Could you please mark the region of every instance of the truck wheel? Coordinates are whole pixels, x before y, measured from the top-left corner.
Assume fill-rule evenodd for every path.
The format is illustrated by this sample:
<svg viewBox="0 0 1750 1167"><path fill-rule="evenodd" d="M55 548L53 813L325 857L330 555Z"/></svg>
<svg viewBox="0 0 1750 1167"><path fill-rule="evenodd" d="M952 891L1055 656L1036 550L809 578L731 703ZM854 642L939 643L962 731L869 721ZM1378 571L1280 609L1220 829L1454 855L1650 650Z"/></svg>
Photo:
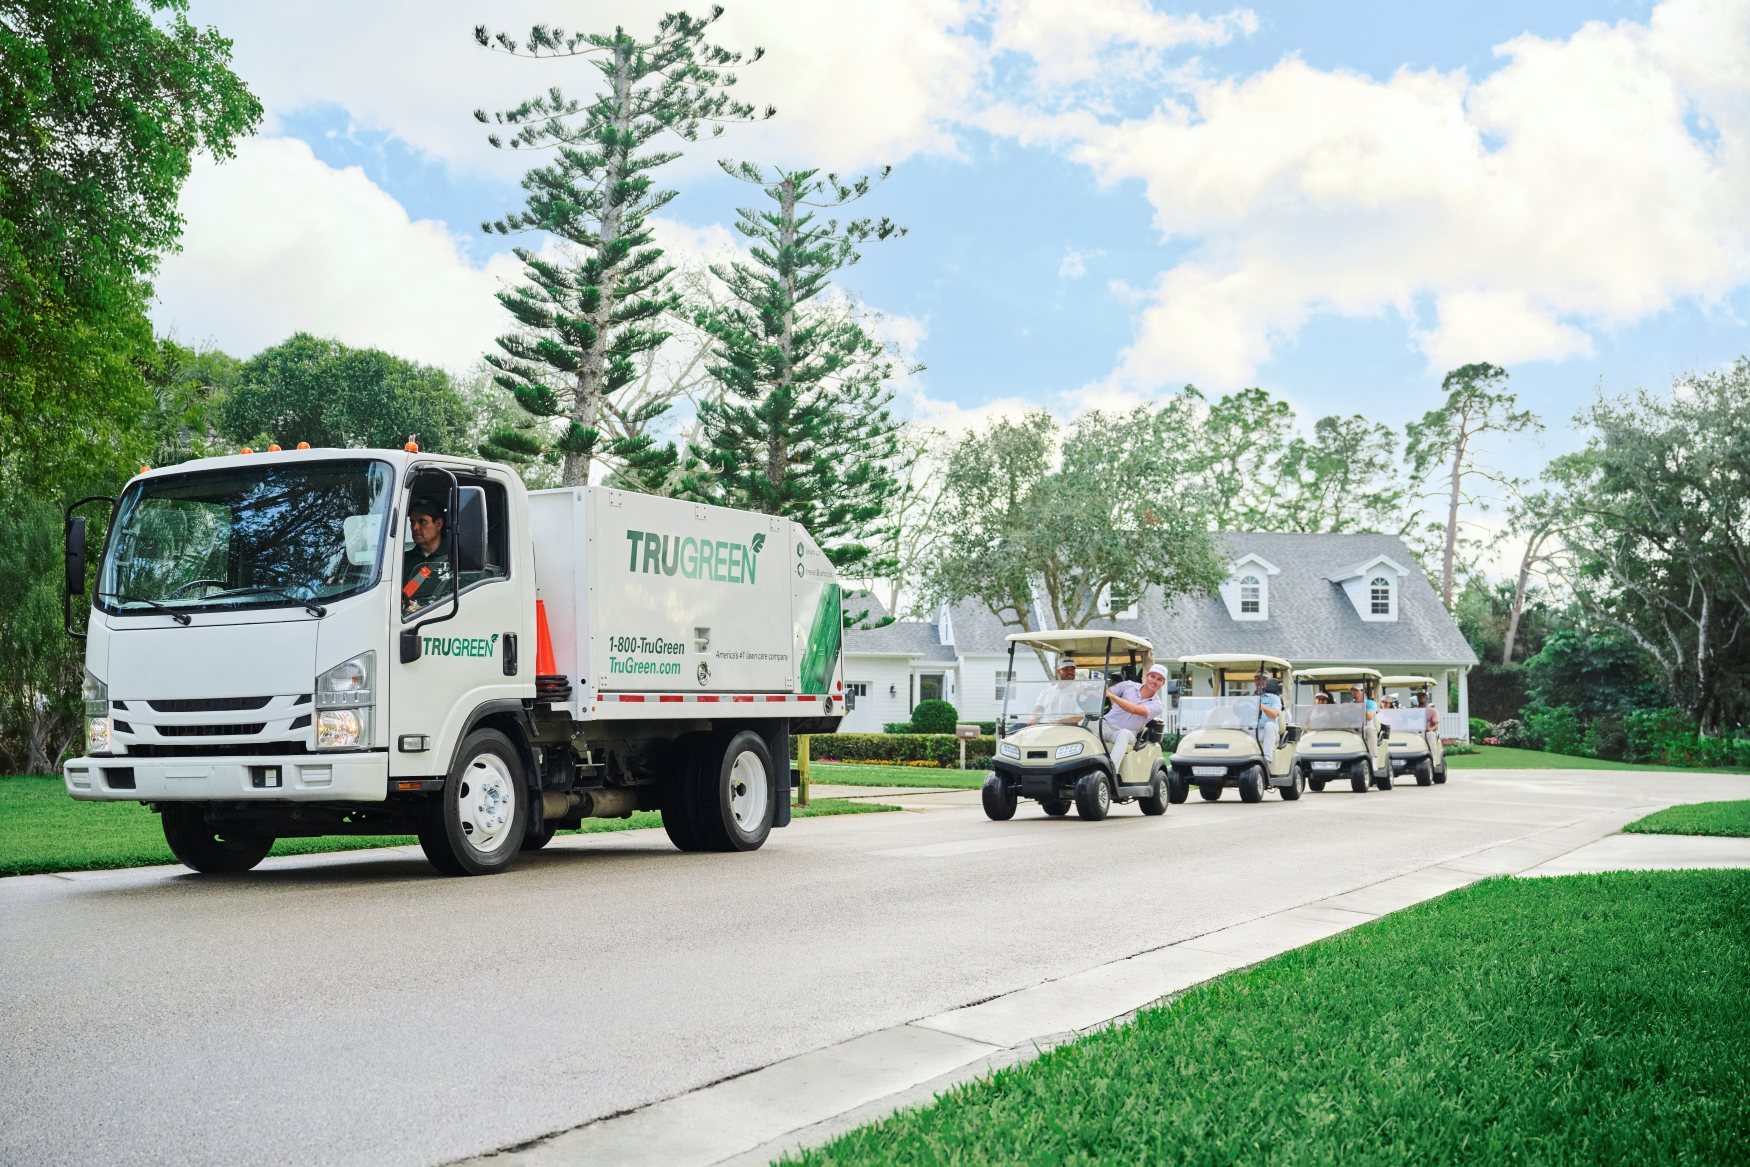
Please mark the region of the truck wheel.
<svg viewBox="0 0 1750 1167"><path fill-rule="evenodd" d="M1290 773L1291 781L1289 785L1277 789L1283 801L1294 801L1299 799L1304 789L1306 781L1304 772L1298 767L1292 767Z"/></svg>
<svg viewBox="0 0 1750 1167"><path fill-rule="evenodd" d="M544 821L544 829L540 832L528 832L525 836L520 849L524 852L531 852L538 851L546 846L556 835L557 827L550 821Z"/></svg>
<svg viewBox="0 0 1750 1167"><path fill-rule="evenodd" d="M1433 785L1434 779L1431 763L1425 759L1418 763L1415 771L1417 785L1425 787Z"/></svg>
<svg viewBox="0 0 1750 1167"><path fill-rule="evenodd" d="M1059 799L1051 799L1040 801L1041 807L1048 816L1055 817L1061 817L1067 814L1071 804L1067 800Z"/></svg>
<svg viewBox="0 0 1750 1167"><path fill-rule="evenodd" d="M1168 775L1168 798L1171 803L1182 804L1187 800L1189 793L1189 779L1183 775L1170 771Z"/></svg>
<svg viewBox="0 0 1750 1167"><path fill-rule="evenodd" d="M1166 790L1167 780L1165 771L1158 766L1151 776L1150 794L1138 798L1139 807L1145 816L1158 816L1164 814L1167 808Z"/></svg>
<svg viewBox="0 0 1750 1167"><path fill-rule="evenodd" d="M503 733L488 728L471 733L465 740L442 792L426 806L419 828L419 842L429 862L446 875L488 875L506 870L520 851L527 833L528 795L517 750Z"/></svg>
<svg viewBox="0 0 1750 1167"><path fill-rule="evenodd" d="M699 849L715 851L751 851L759 849L767 839L775 816L775 797L779 791L770 755L762 737L749 729L731 735L721 751L702 750L696 770L691 803L692 825L697 834Z"/></svg>
<svg viewBox="0 0 1750 1167"><path fill-rule="evenodd" d="M1075 799L1078 816L1085 821L1100 821L1106 817L1111 805L1111 787L1103 773L1096 770L1085 774L1078 780L1075 790Z"/></svg>
<svg viewBox="0 0 1750 1167"><path fill-rule="evenodd" d="M1358 793L1366 793L1369 788L1368 769L1365 762L1358 761L1352 766L1350 778L1353 792Z"/></svg>
<svg viewBox="0 0 1750 1167"><path fill-rule="evenodd" d="M660 809L663 827L671 841L679 850L688 852L702 850L698 832L693 825L693 792L698 783L697 772L701 766L708 766L715 753L714 740L707 735L693 735L679 739L673 764L663 774L659 787Z"/></svg>
<svg viewBox="0 0 1750 1167"><path fill-rule="evenodd" d="M1239 793L1243 803L1257 803L1262 801L1267 780L1261 767L1253 766L1241 775L1238 785Z"/></svg>
<svg viewBox="0 0 1750 1167"><path fill-rule="evenodd" d="M220 832L207 823L202 806L190 803L165 803L162 812L162 825L167 843L179 862L197 872L213 874L238 873L252 869L267 855L275 841L274 837L245 834L232 830Z"/></svg>
<svg viewBox="0 0 1750 1167"><path fill-rule="evenodd" d="M1009 789L1000 775L993 772L984 781L982 788L982 802L987 817L994 821L1006 821L1012 818L1016 812L1018 800L1014 792Z"/></svg>
<svg viewBox="0 0 1750 1167"><path fill-rule="evenodd" d="M1198 784L1199 794L1203 800L1212 802L1220 799L1223 791L1223 782L1205 782Z"/></svg>
<svg viewBox="0 0 1750 1167"><path fill-rule="evenodd" d="M1314 792L1323 792L1326 785L1326 779L1315 776L1307 778L1307 784L1309 789Z"/></svg>

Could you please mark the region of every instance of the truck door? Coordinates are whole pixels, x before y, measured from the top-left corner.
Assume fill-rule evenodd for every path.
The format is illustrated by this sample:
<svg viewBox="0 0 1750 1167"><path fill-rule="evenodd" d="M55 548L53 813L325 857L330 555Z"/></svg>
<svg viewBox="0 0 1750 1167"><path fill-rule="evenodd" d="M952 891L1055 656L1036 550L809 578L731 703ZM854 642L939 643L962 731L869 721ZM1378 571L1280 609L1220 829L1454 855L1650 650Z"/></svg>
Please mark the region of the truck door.
<svg viewBox="0 0 1750 1167"><path fill-rule="evenodd" d="M460 535L474 507L485 512L485 538L472 563L464 559L456 583L460 584L459 610L453 619L426 623L452 610L449 588L413 587L420 568L446 569L418 553L412 514L402 525L401 630L420 628L418 658L402 664L398 636L390 642L390 777L438 776L447 773L462 735L475 712L491 701L517 702L534 667L533 644L522 644L517 634L524 626L521 598L533 581L513 578L519 534L511 528L508 492L502 481L464 476L457 522L445 526ZM405 515L446 497L450 483L442 475L414 475L401 513Z"/></svg>

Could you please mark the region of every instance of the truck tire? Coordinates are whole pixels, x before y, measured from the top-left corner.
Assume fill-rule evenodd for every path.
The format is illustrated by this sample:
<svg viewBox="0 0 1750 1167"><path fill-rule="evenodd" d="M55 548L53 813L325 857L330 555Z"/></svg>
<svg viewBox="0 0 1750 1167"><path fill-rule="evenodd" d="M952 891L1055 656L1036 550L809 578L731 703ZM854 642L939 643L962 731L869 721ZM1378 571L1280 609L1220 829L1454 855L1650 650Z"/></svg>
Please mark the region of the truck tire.
<svg viewBox="0 0 1750 1167"><path fill-rule="evenodd" d="M267 855L275 841L274 837L244 834L229 830L221 833L207 823L202 806L194 803L165 803L162 810L162 825L167 843L179 862L197 872L209 874L239 873L252 869Z"/></svg>
<svg viewBox="0 0 1750 1167"><path fill-rule="evenodd" d="M698 783L697 770L715 756L714 739L705 735L693 735L679 740L673 765L664 774L659 785L660 811L664 829L676 849L686 852L703 850L698 833L693 824L694 791Z"/></svg>
<svg viewBox="0 0 1750 1167"><path fill-rule="evenodd" d="M722 745L716 751L708 748L696 754L690 816L700 850L750 852L763 846L772 827L780 784L773 780L774 767L763 737L754 731L746 730L713 739Z"/></svg>
<svg viewBox="0 0 1750 1167"><path fill-rule="evenodd" d="M1431 762L1425 758L1417 764L1415 772L1417 785L1425 787L1433 785L1434 777Z"/></svg>
<svg viewBox="0 0 1750 1167"><path fill-rule="evenodd" d="M1212 802L1220 799L1223 791L1223 782L1203 782L1198 784L1199 795L1203 800Z"/></svg>
<svg viewBox="0 0 1750 1167"><path fill-rule="evenodd" d="M1276 788L1283 801L1295 801L1300 798L1305 786L1306 780L1304 772L1298 766L1290 769L1291 782L1286 786Z"/></svg>
<svg viewBox="0 0 1750 1167"><path fill-rule="evenodd" d="M1157 816L1164 814L1167 808L1166 788L1167 784L1167 776L1163 768L1157 766L1151 776L1150 793L1138 798L1138 805L1144 815Z"/></svg>
<svg viewBox="0 0 1750 1167"><path fill-rule="evenodd" d="M520 849L524 852L532 852L541 850L554 838L558 828L550 821L546 821L541 832L530 831L526 833Z"/></svg>
<svg viewBox="0 0 1750 1167"><path fill-rule="evenodd" d="M1239 794L1243 803L1257 803L1262 801L1267 781L1266 775L1261 767L1254 765L1242 774L1238 783Z"/></svg>
<svg viewBox="0 0 1750 1167"><path fill-rule="evenodd" d="M527 833L529 798L517 749L503 733L485 728L468 734L442 791L424 807L418 834L422 850L435 868L445 875L488 875L506 871L521 850Z"/></svg>
<svg viewBox="0 0 1750 1167"><path fill-rule="evenodd" d="M1100 821L1106 817L1111 805L1111 787L1104 773L1096 769L1083 775L1077 782L1075 789L1075 799L1078 816L1085 821Z"/></svg>
<svg viewBox="0 0 1750 1167"><path fill-rule="evenodd" d="M999 774L993 772L984 779L982 790L982 804L988 818L994 821L1006 821L1012 818L1016 812L1018 801L1016 794L1010 789Z"/></svg>
<svg viewBox="0 0 1750 1167"><path fill-rule="evenodd" d="M1353 793L1366 793L1369 788L1369 778L1367 764L1363 761L1357 761L1351 768L1350 778Z"/></svg>
<svg viewBox="0 0 1750 1167"><path fill-rule="evenodd" d="M1187 777L1174 771L1169 771L1168 778L1168 800L1175 804L1182 804L1188 799L1190 782Z"/></svg>
<svg viewBox="0 0 1750 1167"><path fill-rule="evenodd" d="M1069 801L1061 799L1040 800L1040 806L1047 815L1053 817L1060 817L1065 816L1070 808Z"/></svg>

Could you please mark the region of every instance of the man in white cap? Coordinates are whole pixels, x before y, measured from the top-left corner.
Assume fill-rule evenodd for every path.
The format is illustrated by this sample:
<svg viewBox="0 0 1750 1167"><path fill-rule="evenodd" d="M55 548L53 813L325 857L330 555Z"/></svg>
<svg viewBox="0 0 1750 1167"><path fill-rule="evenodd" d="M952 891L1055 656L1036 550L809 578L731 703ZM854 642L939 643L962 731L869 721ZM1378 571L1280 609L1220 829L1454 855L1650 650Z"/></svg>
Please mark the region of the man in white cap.
<svg viewBox="0 0 1750 1167"><path fill-rule="evenodd" d="M1107 689L1112 704L1104 718L1108 726L1105 736L1110 743L1110 755L1115 773L1139 734L1150 721L1164 716L1164 702L1157 696L1169 678L1166 669L1157 663L1149 667L1141 682L1121 681Z"/></svg>
<svg viewBox="0 0 1750 1167"><path fill-rule="evenodd" d="M1075 682L1077 665L1073 653L1066 652L1060 655L1057 666L1057 681L1043 689L1029 719L1030 723L1046 722L1051 723L1079 724L1083 715Z"/></svg>

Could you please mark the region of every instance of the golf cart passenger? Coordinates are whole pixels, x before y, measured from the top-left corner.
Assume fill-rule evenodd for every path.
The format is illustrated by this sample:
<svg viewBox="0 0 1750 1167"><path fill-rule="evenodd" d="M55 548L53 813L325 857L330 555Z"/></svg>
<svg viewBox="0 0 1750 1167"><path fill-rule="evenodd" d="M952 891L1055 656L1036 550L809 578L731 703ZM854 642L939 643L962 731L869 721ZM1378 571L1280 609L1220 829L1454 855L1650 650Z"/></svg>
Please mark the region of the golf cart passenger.
<svg viewBox="0 0 1750 1167"><path fill-rule="evenodd" d="M1043 690L1029 720L1029 724L1051 723L1078 724L1083 716L1075 681L1077 664L1073 654L1067 652L1060 655L1057 667L1057 681Z"/></svg>
<svg viewBox="0 0 1750 1167"><path fill-rule="evenodd" d="M1111 706L1104 719L1109 728L1106 735L1110 741L1109 751L1114 771L1118 770L1124 756L1150 721L1163 716L1165 706L1158 694L1169 678L1163 665L1155 664L1149 667L1141 682L1122 680L1108 689Z"/></svg>
<svg viewBox="0 0 1750 1167"><path fill-rule="evenodd" d="M1371 753L1376 747L1377 735L1377 713L1379 706L1375 700L1366 696L1364 687L1359 683L1351 686L1351 701L1364 707L1363 735Z"/></svg>
<svg viewBox="0 0 1750 1167"><path fill-rule="evenodd" d="M1439 712L1434 706L1427 691L1423 689L1416 692L1416 707L1425 710L1427 731L1437 736L1439 732Z"/></svg>
<svg viewBox="0 0 1750 1167"><path fill-rule="evenodd" d="M404 614L413 612L449 595L451 588L451 559L443 503L428 495L415 500L409 507L409 529L415 545L404 553L402 588Z"/></svg>
<svg viewBox="0 0 1750 1167"><path fill-rule="evenodd" d="M1281 684L1260 671L1255 678L1255 687L1258 694L1259 715L1258 726L1258 738L1267 767L1274 760L1281 719L1283 715L1283 703L1280 695Z"/></svg>

